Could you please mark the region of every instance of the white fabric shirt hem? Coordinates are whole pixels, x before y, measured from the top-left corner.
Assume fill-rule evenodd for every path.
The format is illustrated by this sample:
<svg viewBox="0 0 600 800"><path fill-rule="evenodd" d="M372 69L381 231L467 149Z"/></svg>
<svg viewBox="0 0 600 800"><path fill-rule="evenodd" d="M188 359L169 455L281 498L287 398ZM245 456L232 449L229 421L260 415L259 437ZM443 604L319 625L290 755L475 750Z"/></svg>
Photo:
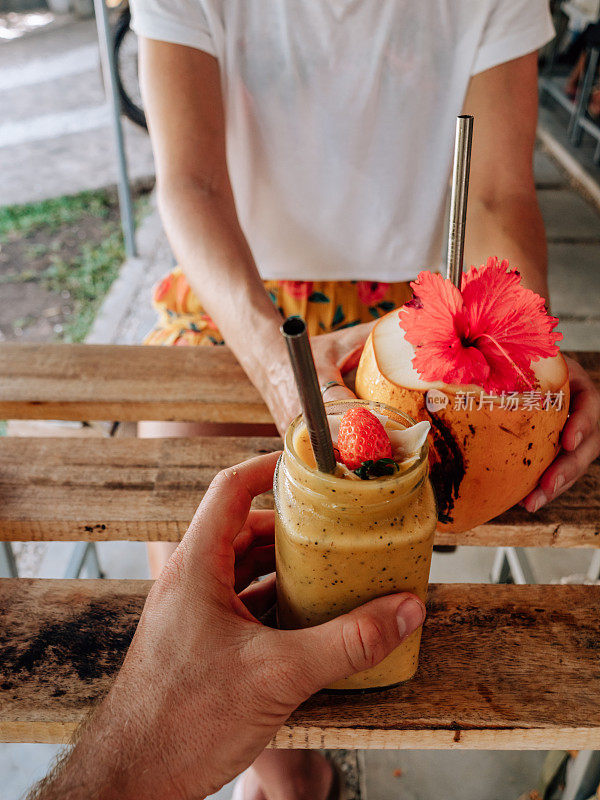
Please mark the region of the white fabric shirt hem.
<svg viewBox="0 0 600 800"><path fill-rule="evenodd" d="M475 75L499 65L536 51L550 41L555 35L554 26L548 18L542 30L539 25L531 26L515 35L512 34L481 49L473 66L471 74Z"/></svg>
<svg viewBox="0 0 600 800"><path fill-rule="evenodd" d="M147 17L137 9L132 27L136 35L149 39L187 46L200 50L216 57L217 53L212 38L209 33L200 29L195 29L187 25L182 25L177 21L163 17L159 19L153 14Z"/></svg>
<svg viewBox="0 0 600 800"><path fill-rule="evenodd" d="M339 281L343 282L358 281L367 281L391 283L407 282L415 280L422 270L428 270L445 274L445 267L441 263L437 265L427 265L419 266L409 271L404 267L399 267L392 270L374 273L370 267L365 267L362 271L352 275L346 270L341 276L338 271L330 275L325 269L316 270L296 269L292 276L288 273L273 274L273 270L263 272L258 264L259 273L262 281L285 281L289 280L298 281Z"/></svg>

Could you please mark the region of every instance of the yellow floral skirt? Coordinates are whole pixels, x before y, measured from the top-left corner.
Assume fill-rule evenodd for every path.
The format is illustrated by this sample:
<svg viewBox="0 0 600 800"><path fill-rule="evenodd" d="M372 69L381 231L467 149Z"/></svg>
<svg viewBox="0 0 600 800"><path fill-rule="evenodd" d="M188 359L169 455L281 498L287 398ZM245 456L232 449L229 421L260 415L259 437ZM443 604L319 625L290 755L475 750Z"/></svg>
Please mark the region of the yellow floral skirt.
<svg viewBox="0 0 600 800"><path fill-rule="evenodd" d="M298 315L304 317L310 336L343 329L378 318L393 309L407 302L413 295L408 282L392 283L361 281L269 281L264 282L266 291L283 316ZM223 339L213 320L203 309L180 268L175 268L154 288L153 303L159 315L158 323L143 343L150 345L189 345L198 346L223 344Z"/></svg>

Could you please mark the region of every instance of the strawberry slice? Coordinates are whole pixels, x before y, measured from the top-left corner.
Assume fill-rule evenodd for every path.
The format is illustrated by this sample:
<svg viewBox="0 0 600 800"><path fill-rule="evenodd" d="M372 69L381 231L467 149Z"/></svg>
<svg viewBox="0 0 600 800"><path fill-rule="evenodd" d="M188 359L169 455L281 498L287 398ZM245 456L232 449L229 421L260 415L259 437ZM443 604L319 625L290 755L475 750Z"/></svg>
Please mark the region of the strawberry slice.
<svg viewBox="0 0 600 800"><path fill-rule="evenodd" d="M392 448L390 440L382 424L376 416L364 407L357 407L349 410L341 417L337 443L341 461L351 470L357 469L364 461L376 461L383 458L392 459Z"/></svg>

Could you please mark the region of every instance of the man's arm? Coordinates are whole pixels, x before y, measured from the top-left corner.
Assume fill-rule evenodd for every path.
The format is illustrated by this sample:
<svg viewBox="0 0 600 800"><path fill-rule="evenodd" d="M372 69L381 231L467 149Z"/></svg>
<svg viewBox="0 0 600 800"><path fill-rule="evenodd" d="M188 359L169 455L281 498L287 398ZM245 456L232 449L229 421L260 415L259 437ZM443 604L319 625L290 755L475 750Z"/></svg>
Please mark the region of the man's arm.
<svg viewBox="0 0 600 800"><path fill-rule="evenodd" d="M252 763L295 708L317 690L379 662L424 622L425 608L419 599L407 593L382 596L326 623L302 630L277 630L263 626L257 619L275 603L275 574L259 582L253 581L266 571L265 554L274 559L274 512L250 509L252 498L272 488L278 452L223 470L210 485L183 540L151 589L123 667L108 695L81 731L71 752L29 796L29 800L180 800L209 796Z"/></svg>
<svg viewBox="0 0 600 800"><path fill-rule="evenodd" d="M464 112L475 116L465 249L465 266L484 264L490 255L508 259L511 266L519 268L526 286L548 299L547 268L547 250L544 226L536 195L533 171L533 154L537 121L538 98L537 81L537 53L532 53L476 75L472 78L464 105Z"/></svg>

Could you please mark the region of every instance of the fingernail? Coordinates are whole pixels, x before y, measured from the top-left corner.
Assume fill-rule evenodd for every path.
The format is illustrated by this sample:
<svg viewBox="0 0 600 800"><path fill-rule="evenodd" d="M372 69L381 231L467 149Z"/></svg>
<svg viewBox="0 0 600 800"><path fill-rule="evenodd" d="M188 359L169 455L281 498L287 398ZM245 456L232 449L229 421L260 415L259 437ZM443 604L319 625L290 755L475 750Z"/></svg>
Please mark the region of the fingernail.
<svg viewBox="0 0 600 800"><path fill-rule="evenodd" d="M401 637L408 635L421 626L425 618L425 607L417 598L409 597L401 603L397 610L397 623L399 632Z"/></svg>
<svg viewBox="0 0 600 800"><path fill-rule="evenodd" d="M583 434L580 430L576 435L574 441L574 448L572 449L576 449L581 443L583 439Z"/></svg>
<svg viewBox="0 0 600 800"><path fill-rule="evenodd" d="M556 494L561 489L565 482L565 479L563 475L558 475L556 479L555 480L553 490L553 494Z"/></svg>
<svg viewBox="0 0 600 800"><path fill-rule="evenodd" d="M534 496L533 502L531 508L531 513L534 513L548 501L546 494L540 489Z"/></svg>

